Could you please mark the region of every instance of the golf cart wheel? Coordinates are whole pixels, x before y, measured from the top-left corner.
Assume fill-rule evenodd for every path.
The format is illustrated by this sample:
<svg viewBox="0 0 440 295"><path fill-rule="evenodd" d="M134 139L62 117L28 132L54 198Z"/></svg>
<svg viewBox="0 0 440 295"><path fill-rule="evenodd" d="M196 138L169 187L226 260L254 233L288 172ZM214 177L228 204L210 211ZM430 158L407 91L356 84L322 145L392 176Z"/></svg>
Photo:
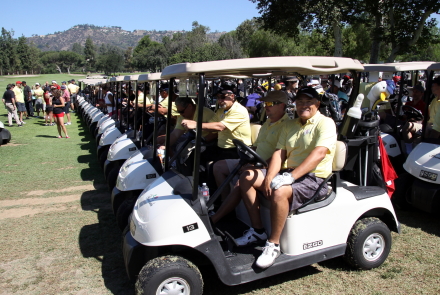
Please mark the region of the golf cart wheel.
<svg viewBox="0 0 440 295"><path fill-rule="evenodd" d="M378 267L385 261L389 254L391 247L391 242L392 240L390 231L386 224L377 218L369 217L371 218L365 218L358 220L352 228L348 238L346 252L344 258L353 267L366 270Z"/></svg>
<svg viewBox="0 0 440 295"><path fill-rule="evenodd" d="M144 266L140 272L135 286L136 294L150 295L167 294L187 294L196 295L203 293L203 282L201 274L197 267L189 261L177 256L163 256L151 260Z"/></svg>
<svg viewBox="0 0 440 295"><path fill-rule="evenodd" d="M122 230L128 225L128 219L133 210L134 206L135 206L136 200L135 198L128 198L130 199L125 199L118 208L116 214L116 219L118 227Z"/></svg>
<svg viewBox="0 0 440 295"><path fill-rule="evenodd" d="M111 192L116 185L119 172L121 166L119 165L115 165L117 166L112 168L114 169L111 169L107 176L107 179L108 187L110 191Z"/></svg>
<svg viewBox="0 0 440 295"><path fill-rule="evenodd" d="M108 148L107 151L103 152L99 155L99 163L101 168L103 169L104 167L105 161L107 160Z"/></svg>

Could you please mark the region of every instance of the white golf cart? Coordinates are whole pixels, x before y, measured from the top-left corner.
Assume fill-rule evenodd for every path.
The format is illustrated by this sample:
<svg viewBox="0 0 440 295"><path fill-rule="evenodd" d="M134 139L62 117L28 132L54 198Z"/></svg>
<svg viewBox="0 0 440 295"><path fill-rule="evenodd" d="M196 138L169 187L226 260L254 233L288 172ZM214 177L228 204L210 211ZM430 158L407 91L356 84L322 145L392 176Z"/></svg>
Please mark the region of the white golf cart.
<svg viewBox="0 0 440 295"><path fill-rule="evenodd" d="M199 169L194 169L193 177L186 177L174 170L165 162L165 173L145 189L137 200L128 227L124 233L123 252L127 273L130 278L137 278L136 291L140 294L163 294L173 292L177 294L201 294L203 290L203 281L198 267L204 263L211 264L222 282L228 285L242 284L336 257L345 256L354 267L368 269L380 266L388 256L391 246L391 230L399 232L400 226L389 198L384 189L374 186L358 186L339 178L339 171L344 169L347 143L339 142L333 165L334 174L329 178L332 190L324 200L314 200L288 215L281 238L281 254L272 266L263 270L255 266L255 261L262 250L258 247L236 248L233 236L238 237L246 227L241 221L248 220L247 212L238 208L236 212L238 220L214 229L209 220L208 209L219 196L222 189L245 163L266 164L253 150L239 141L235 141L241 162L205 204L204 198L198 198ZM205 75L211 76L230 74L251 76L255 74L296 75L328 74L352 71L353 77L364 68L359 62L348 58L326 57L274 57L177 64L164 68L162 78L172 80L189 78L195 86L198 82L198 101L205 100ZM261 214L266 230L270 232L269 204L263 204ZM199 166L201 133L197 131L194 162L194 168ZM353 106L358 91L355 87L348 105ZM197 130L201 131L202 113L199 108Z"/></svg>
<svg viewBox="0 0 440 295"><path fill-rule="evenodd" d="M399 178L400 182L395 194L400 200L399 204L405 206L405 202L422 211L430 213L437 213L440 209L440 139L430 139L425 137L425 131L427 120L425 117L422 135L422 142L417 145L408 156L403 166L407 173L400 175ZM432 81L436 70L440 72L440 63L433 63L428 69L428 77L425 95L425 100L427 107L432 100L437 98L431 96Z"/></svg>
<svg viewBox="0 0 440 295"><path fill-rule="evenodd" d="M143 127L140 136L137 130L133 133L129 133L135 136L121 135L115 142L111 144L107 157L107 159L104 164L104 173L111 192L115 186L119 171L123 163L134 154L142 147L144 146L145 141L150 141L153 136L153 132L149 132L152 134L147 134L147 126L153 126L153 121L150 125L149 118L154 119L150 116L148 116L144 103L144 108L141 110L142 114L142 122L138 122L138 109L137 105L138 93L136 90L134 124L135 128L140 125ZM137 77L131 77L132 81L136 81L137 85L144 84L144 97L146 97L150 90L149 81L159 81L161 73L155 73L151 74L137 75Z"/></svg>

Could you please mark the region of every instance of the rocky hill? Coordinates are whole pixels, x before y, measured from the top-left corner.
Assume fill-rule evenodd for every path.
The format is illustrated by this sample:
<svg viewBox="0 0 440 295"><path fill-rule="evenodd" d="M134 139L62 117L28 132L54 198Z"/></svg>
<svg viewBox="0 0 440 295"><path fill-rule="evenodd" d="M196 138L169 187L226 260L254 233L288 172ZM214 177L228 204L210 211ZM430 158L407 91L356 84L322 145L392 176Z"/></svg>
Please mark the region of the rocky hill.
<svg viewBox="0 0 440 295"><path fill-rule="evenodd" d="M102 27L87 24L83 25L77 25L65 31L47 35L34 35L28 38L28 41L33 43L43 51L52 51L71 50L73 43L80 43L83 47L88 36L91 37L96 47L98 47L102 44L112 44L125 50L129 47L135 47L140 39L145 35L149 35L151 40L161 42L162 38L166 36L172 37L173 34L179 32L186 32L184 31L162 31L152 30L154 31L140 30L128 31L124 30L120 27L113 26L109 27ZM226 32L214 32L208 34L208 38L215 41Z"/></svg>

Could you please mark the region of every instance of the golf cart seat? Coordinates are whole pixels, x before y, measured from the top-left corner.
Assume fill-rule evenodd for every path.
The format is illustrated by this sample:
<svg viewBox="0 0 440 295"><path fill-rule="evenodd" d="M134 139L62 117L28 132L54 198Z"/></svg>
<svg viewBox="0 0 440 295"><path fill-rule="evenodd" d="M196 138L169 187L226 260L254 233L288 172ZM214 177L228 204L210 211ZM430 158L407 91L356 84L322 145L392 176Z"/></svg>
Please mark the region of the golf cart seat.
<svg viewBox="0 0 440 295"><path fill-rule="evenodd" d="M253 146L255 142L256 142L259 132L262 126L260 124L252 123L250 124L251 130L251 141Z"/></svg>
<svg viewBox="0 0 440 295"><path fill-rule="evenodd" d="M332 173L325 179L323 183L329 183L328 188L328 193L323 197L319 197L316 193L309 201L305 203L299 208L290 212L289 215L294 214L298 214L306 212L327 206L335 199L337 187L340 181L339 176L339 171L341 171L345 165L346 160L347 156L347 147L346 143L341 141L337 141L336 144L335 153L332 164ZM268 212L266 213L270 214L270 201L266 198L265 198L260 191L258 194L262 206L266 208ZM316 190L319 191L320 187Z"/></svg>

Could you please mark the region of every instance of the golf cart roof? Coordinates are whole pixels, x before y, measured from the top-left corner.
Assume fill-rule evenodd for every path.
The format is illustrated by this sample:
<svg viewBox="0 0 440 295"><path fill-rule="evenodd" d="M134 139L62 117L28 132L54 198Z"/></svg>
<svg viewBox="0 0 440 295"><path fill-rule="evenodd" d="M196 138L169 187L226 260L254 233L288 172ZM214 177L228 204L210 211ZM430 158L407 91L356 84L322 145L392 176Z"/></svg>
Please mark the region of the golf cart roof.
<svg viewBox="0 0 440 295"><path fill-rule="evenodd" d="M77 81L87 84L85 85L92 85L92 84L94 85L98 83L104 83L108 80L104 79L81 79Z"/></svg>
<svg viewBox="0 0 440 295"><path fill-rule="evenodd" d="M363 65L365 70L363 71L368 72L372 71L383 72L397 72L406 71L421 70L425 70L429 68L435 62L431 61L417 61L413 62L401 62L395 63L373 64L365 64Z"/></svg>
<svg viewBox="0 0 440 295"><path fill-rule="evenodd" d="M169 66L164 69L161 77L162 79L179 78L197 76L200 72L210 77L231 75L236 76L252 76L256 74L267 76L272 75L293 75L297 73L304 75L341 73L351 70L363 71L365 69L358 60L354 60L350 58L336 57L304 56L284 56L282 57L267 57L224 60L194 63L182 63Z"/></svg>
<svg viewBox="0 0 440 295"><path fill-rule="evenodd" d="M124 81L138 81L138 79L140 75L128 75L124 76Z"/></svg>
<svg viewBox="0 0 440 295"><path fill-rule="evenodd" d="M161 72L157 73L143 74L139 75L137 82L138 81L139 83L143 82L152 81L157 81L161 79Z"/></svg>
<svg viewBox="0 0 440 295"><path fill-rule="evenodd" d="M126 81L130 81L130 79L128 78L128 80L125 80L125 77L130 77L131 76L116 76L118 77L113 77L109 79L109 82L115 82Z"/></svg>
<svg viewBox="0 0 440 295"><path fill-rule="evenodd" d="M440 62L435 62L437 63L432 63L428 68L428 70L435 71L440 71Z"/></svg>

